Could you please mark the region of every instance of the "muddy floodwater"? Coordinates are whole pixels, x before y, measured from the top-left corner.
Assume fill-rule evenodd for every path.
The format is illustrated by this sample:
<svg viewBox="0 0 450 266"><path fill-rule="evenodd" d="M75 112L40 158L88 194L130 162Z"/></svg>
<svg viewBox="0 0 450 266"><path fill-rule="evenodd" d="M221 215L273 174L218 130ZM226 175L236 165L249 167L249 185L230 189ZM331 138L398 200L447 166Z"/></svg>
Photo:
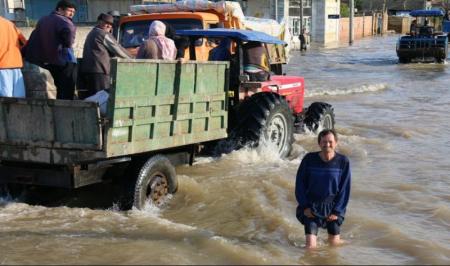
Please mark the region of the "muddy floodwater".
<svg viewBox="0 0 450 266"><path fill-rule="evenodd" d="M0 204L0 264L450 264L450 66L446 64L397 64L395 45L398 35L357 40L352 47L314 48L304 53L292 50L292 58L287 68L287 74L305 76L307 90L305 100L307 105L314 101L325 101L333 105L336 116L336 127L340 137L339 150L350 158L352 170L352 189L346 219L342 228L342 237L347 243L338 247L329 247L326 242L326 230L319 231L319 248L312 251L304 250L304 230L295 217L296 202L294 197L295 173L302 157L306 152L317 150L316 138L313 134L297 135L292 155L285 160L273 156L270 150L239 150L218 158L197 158L193 167L185 166L177 167L179 190L168 202L166 208L158 209L150 206L144 210L119 211L113 202L108 202L107 189L96 186L65 195L45 204L26 204L3 198Z"/></svg>

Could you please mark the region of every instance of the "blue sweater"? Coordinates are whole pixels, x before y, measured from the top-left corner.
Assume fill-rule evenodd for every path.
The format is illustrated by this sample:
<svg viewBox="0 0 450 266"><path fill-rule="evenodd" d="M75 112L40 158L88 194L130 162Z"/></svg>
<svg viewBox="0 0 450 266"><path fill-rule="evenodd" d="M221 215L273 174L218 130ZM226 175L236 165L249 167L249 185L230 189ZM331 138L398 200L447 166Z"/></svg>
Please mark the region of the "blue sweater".
<svg viewBox="0 0 450 266"><path fill-rule="evenodd" d="M299 206L299 210L303 210L307 208L311 208L315 216L319 218L327 218L331 213L340 217L344 217L350 193L351 181L350 163L347 157L341 154L337 153L333 159L328 162L323 161L320 157L319 152L307 153L301 163L297 173L295 193Z"/></svg>

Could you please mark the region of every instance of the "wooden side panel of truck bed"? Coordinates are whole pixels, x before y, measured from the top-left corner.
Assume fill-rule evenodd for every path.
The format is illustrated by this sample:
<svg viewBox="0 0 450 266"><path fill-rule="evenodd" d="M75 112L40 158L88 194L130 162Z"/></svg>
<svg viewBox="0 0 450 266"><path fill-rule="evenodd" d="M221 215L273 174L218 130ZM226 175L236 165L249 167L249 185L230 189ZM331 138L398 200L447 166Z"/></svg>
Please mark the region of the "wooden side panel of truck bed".
<svg viewBox="0 0 450 266"><path fill-rule="evenodd" d="M26 161L44 163L69 163L75 160L85 160L89 158L93 159L102 155L96 154L103 148L99 109L96 103L91 102L43 99L25 99L0 97L0 160Z"/></svg>
<svg viewBox="0 0 450 266"><path fill-rule="evenodd" d="M120 59L112 63L113 88L111 101L113 105L108 107L108 116L111 120L105 142L107 156L111 157L169 148L208 141L227 137L227 108L226 97L228 73L228 62L199 62L189 61L182 63L175 61L151 60L130 60Z"/></svg>
<svg viewBox="0 0 450 266"><path fill-rule="evenodd" d="M111 73L113 81L108 104L106 117L101 117L97 103L78 100L71 101L65 100L0 98L0 160L64 165L81 163L166 149L219 139L227 137L227 98L228 62L198 62L190 61L182 63L175 61L113 59Z"/></svg>

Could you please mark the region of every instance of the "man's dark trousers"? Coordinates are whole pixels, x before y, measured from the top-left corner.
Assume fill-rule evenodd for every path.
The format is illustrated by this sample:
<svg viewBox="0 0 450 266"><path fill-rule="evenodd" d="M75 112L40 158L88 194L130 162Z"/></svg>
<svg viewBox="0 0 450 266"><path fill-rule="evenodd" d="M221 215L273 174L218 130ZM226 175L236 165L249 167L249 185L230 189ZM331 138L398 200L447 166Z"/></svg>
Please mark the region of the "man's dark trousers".
<svg viewBox="0 0 450 266"><path fill-rule="evenodd" d="M73 100L74 97L75 87L77 79L77 64L68 62L65 66L55 65L48 65L44 67L49 70L54 80L54 83L57 89L57 99Z"/></svg>

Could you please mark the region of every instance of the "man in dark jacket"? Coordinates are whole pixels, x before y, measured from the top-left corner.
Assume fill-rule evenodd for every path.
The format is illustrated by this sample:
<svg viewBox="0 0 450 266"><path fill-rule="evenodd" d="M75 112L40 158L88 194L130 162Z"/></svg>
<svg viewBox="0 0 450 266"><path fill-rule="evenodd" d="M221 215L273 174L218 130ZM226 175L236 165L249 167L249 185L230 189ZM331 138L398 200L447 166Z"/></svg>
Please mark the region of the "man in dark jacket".
<svg viewBox="0 0 450 266"><path fill-rule="evenodd" d="M87 36L85 41L82 60L80 70L84 87L87 91L83 98L93 95L101 90L108 90L110 87L110 60L112 57L131 58L130 54L118 43L111 33L111 31L114 21L111 15L102 13L98 16L97 25Z"/></svg>
<svg viewBox="0 0 450 266"><path fill-rule="evenodd" d="M76 81L76 60L72 46L75 39L76 28L72 21L74 15L77 7L72 3L66 0L62 0L57 3L56 9L50 15L43 17L39 20L35 29L31 34L28 42L22 50L25 60L32 63L49 70L54 80L55 85L57 89L57 99L73 99Z"/></svg>

